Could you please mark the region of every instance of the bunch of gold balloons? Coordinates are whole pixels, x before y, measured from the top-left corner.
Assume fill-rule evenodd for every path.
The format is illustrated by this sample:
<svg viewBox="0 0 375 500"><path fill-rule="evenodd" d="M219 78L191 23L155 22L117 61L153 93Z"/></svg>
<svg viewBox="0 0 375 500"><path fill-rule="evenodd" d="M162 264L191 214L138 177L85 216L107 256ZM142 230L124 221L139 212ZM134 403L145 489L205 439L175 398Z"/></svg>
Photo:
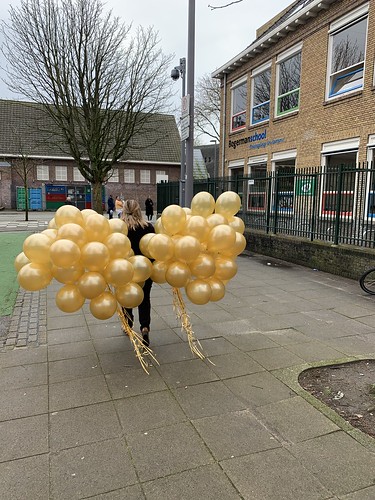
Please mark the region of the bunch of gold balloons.
<svg viewBox="0 0 375 500"><path fill-rule="evenodd" d="M237 271L236 257L246 248L246 240L243 234L245 226L241 218L234 215L240 210L241 200L237 193L230 191L223 192L216 201L209 192L200 192L192 198L191 208L182 208L177 205L171 205L165 208L155 225L155 234L148 234L141 239L140 246L142 254L153 260L151 276L152 280L157 283L167 283L176 289L184 288L187 297L192 303L200 305L221 300L225 294L225 284L234 277Z"/></svg>
<svg viewBox="0 0 375 500"><path fill-rule="evenodd" d="M45 231L30 235L25 239L22 252L16 257L14 265L18 273L17 279L21 287L30 291L40 290L48 286L53 278L63 284L56 294L56 303L60 310L69 313L79 310L88 298L90 302L90 310L94 317L105 320L114 315L120 306L131 308L138 306L143 300L142 286L145 280L151 276L152 264L149 259L141 255L134 256L129 238L127 225L120 219L109 219L90 209L80 210L73 206L67 205L59 208Z"/></svg>

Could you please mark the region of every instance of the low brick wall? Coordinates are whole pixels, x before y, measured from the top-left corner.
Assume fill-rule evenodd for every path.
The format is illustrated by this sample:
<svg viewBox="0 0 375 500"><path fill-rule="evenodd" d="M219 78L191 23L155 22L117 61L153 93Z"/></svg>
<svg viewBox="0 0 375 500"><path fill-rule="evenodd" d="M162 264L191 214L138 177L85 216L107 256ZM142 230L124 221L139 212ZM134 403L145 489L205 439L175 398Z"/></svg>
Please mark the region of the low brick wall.
<svg viewBox="0 0 375 500"><path fill-rule="evenodd" d="M246 250L256 253L283 260L349 278L357 280L364 271L371 267L375 267L375 250L371 249L365 249L347 245L335 246L327 242L316 241L312 242L304 239L282 235L266 234L262 232L253 230L246 230L244 235L247 241L247 245Z"/></svg>

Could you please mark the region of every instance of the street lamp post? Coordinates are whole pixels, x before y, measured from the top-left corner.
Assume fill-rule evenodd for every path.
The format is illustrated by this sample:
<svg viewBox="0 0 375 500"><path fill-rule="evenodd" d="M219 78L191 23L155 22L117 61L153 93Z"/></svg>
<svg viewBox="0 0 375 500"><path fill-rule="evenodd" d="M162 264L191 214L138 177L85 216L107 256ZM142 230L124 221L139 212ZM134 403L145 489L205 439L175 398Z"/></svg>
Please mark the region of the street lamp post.
<svg viewBox="0 0 375 500"><path fill-rule="evenodd" d="M181 168L180 172L179 195L179 201L181 207L185 206L185 187L186 165L186 140L182 139L181 142ZM171 72L171 78L176 81L181 75L182 85L182 99L186 98L185 97L185 92L186 70L186 59L181 57L180 61L180 65L175 67Z"/></svg>
<svg viewBox="0 0 375 500"><path fill-rule="evenodd" d="M187 93L189 96L189 134L186 143L186 172L185 195L185 200L186 206L190 207L193 196L193 170L194 148L194 83L195 40L195 0L189 0L188 19L188 42L187 65Z"/></svg>

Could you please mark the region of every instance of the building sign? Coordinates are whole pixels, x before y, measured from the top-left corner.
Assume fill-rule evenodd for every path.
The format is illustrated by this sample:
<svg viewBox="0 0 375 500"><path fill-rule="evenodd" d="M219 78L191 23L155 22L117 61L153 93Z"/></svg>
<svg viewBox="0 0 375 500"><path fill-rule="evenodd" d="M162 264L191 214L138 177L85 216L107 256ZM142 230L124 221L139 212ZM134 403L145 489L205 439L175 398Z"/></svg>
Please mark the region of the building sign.
<svg viewBox="0 0 375 500"><path fill-rule="evenodd" d="M297 178L296 181L296 194L298 195L311 196L314 194L315 186L315 178Z"/></svg>
<svg viewBox="0 0 375 500"><path fill-rule="evenodd" d="M249 144L249 149L260 149L277 144L284 142L285 138L279 138L267 140L267 128L263 132L257 133L252 134L252 135L235 140L229 140L228 147L235 149L239 146L246 144Z"/></svg>

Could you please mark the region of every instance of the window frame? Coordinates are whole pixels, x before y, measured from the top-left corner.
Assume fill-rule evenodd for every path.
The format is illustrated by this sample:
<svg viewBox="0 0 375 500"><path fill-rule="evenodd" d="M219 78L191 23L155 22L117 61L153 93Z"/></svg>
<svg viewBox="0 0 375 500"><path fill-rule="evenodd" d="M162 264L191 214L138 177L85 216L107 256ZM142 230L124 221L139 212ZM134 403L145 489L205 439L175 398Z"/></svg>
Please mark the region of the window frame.
<svg viewBox="0 0 375 500"><path fill-rule="evenodd" d="M151 182L151 171L148 169L140 169L140 184L150 184Z"/></svg>
<svg viewBox="0 0 375 500"><path fill-rule="evenodd" d="M275 92L275 117L277 118L299 111L300 105L300 97L301 85L283 94L279 94L280 80L280 65L284 62L300 54L301 62L299 78L301 81L302 65L302 50L303 46L302 42L282 53L277 56L276 63L276 69ZM296 106L285 111L279 111L280 103L281 99L298 91L298 102Z"/></svg>
<svg viewBox="0 0 375 500"><path fill-rule="evenodd" d="M270 61L257 68L252 71L251 78L251 90L250 113L250 121L251 125L254 125L268 121L269 121L270 117L270 109L271 93L272 65L271 61ZM268 71L270 72L270 83L269 98L268 100L254 106L254 104L255 78ZM268 116L269 117L257 120L254 120L254 110L262 106L266 105L268 103Z"/></svg>
<svg viewBox="0 0 375 500"><path fill-rule="evenodd" d="M67 181L67 173L68 167L63 165L56 165L55 168L55 181ZM62 172L62 176L61 174Z"/></svg>
<svg viewBox="0 0 375 500"><path fill-rule="evenodd" d="M232 83L231 88L231 111L230 128L231 132L235 132L240 131L246 129L247 111L247 76L246 76ZM233 108L234 102L233 95L235 90L243 86L246 91L245 100L245 104L244 109L236 113L233 112ZM234 118L241 116L239 115L244 115L244 124L238 127L233 127L233 122Z"/></svg>
<svg viewBox="0 0 375 500"><path fill-rule="evenodd" d="M124 183L133 184L135 184L135 169L125 168L124 169Z"/></svg>
<svg viewBox="0 0 375 500"><path fill-rule="evenodd" d="M113 168L112 170L112 174L110 178L108 179L108 183L119 183L119 169L117 168Z"/></svg>
<svg viewBox="0 0 375 500"><path fill-rule="evenodd" d="M42 164L36 166L36 176L37 180L44 181L48 181L50 180L50 176L49 167L50 166Z"/></svg>
<svg viewBox="0 0 375 500"><path fill-rule="evenodd" d="M78 168L79 167L74 166L73 169L73 181L76 182L86 182L86 180L81 173Z"/></svg>

